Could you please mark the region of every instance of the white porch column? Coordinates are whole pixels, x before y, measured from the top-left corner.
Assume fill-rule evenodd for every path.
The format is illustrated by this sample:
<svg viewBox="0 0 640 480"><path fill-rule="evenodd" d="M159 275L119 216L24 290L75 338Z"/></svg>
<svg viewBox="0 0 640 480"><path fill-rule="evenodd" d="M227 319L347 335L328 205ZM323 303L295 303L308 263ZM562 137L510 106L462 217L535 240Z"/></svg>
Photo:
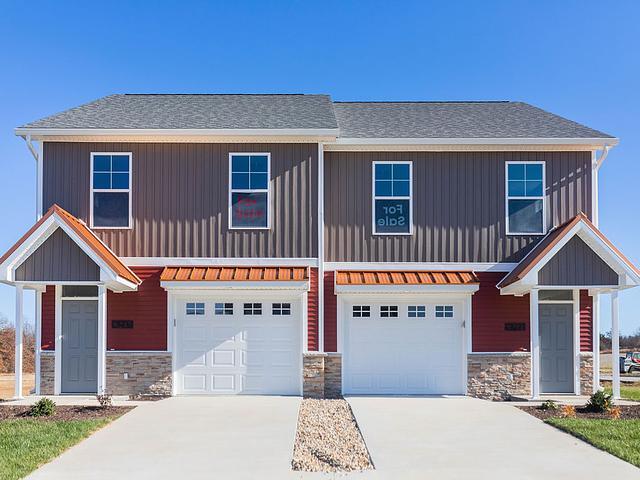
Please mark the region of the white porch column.
<svg viewBox="0 0 640 480"><path fill-rule="evenodd" d="M599 293L595 293L592 298L593 304L592 314L593 346L593 393L597 392L600 388L600 301L599 303L600 298Z"/></svg>
<svg viewBox="0 0 640 480"><path fill-rule="evenodd" d="M34 314L35 322L35 394L40 396L41 370L40 364L41 356L41 321L42 291L38 290L35 293L35 316Z"/></svg>
<svg viewBox="0 0 640 480"><path fill-rule="evenodd" d="M532 397L534 399L538 399L540 395L540 356L539 333L539 313L538 290L532 289L529 294L530 296L530 327L531 359L531 375Z"/></svg>
<svg viewBox="0 0 640 480"><path fill-rule="evenodd" d="M97 394L104 394L106 391L106 374L107 322L107 288L103 285L98 285L98 331L97 354L98 371L97 374Z"/></svg>
<svg viewBox="0 0 640 480"><path fill-rule="evenodd" d="M619 321L618 298L618 292L614 290L611 293L611 307L612 329L612 362L613 384L613 395L614 399L620 399L620 373L619 360L620 356L619 337Z"/></svg>
<svg viewBox="0 0 640 480"><path fill-rule="evenodd" d="M23 310L23 285L16 285L15 325L15 388L14 397L18 399L22 398L23 347L23 323L24 319Z"/></svg>

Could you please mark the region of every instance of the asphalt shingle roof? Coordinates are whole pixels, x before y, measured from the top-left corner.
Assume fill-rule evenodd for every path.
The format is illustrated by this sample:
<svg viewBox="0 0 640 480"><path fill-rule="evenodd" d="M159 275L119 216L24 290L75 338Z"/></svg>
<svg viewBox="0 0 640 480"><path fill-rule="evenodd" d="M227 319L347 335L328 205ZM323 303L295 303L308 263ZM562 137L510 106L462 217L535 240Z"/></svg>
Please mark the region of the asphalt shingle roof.
<svg viewBox="0 0 640 480"><path fill-rule="evenodd" d="M331 98L326 95L289 95L179 94L117 94L104 97L94 101L24 125L22 128L143 129L336 129L337 125Z"/></svg>
<svg viewBox="0 0 640 480"><path fill-rule="evenodd" d="M342 138L596 138L615 138L609 135L522 102L333 102L328 95L277 94L115 94L27 124L20 128L88 129L339 129Z"/></svg>
<svg viewBox="0 0 640 480"><path fill-rule="evenodd" d="M609 135L521 102L335 102L334 107L340 129L340 137L353 138L604 138L614 138Z"/></svg>

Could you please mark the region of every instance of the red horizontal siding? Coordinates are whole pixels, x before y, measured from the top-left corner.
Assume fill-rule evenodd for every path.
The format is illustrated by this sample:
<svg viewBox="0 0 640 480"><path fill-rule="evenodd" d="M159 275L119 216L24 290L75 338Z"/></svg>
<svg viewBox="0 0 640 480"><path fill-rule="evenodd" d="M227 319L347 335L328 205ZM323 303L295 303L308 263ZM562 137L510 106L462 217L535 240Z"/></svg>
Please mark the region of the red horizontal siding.
<svg viewBox="0 0 640 480"><path fill-rule="evenodd" d="M42 350L54 350L55 344L55 286L47 286L45 291L42 295L41 311L42 319L41 346Z"/></svg>
<svg viewBox="0 0 640 480"><path fill-rule="evenodd" d="M482 272L477 274L480 280L480 289L472 296L472 340L474 352L501 352L528 351L530 347L529 328L529 296L518 297L510 295L501 295L496 285L504 276L505 272ZM525 323L525 331L505 331L505 323Z"/></svg>
<svg viewBox="0 0 640 480"><path fill-rule="evenodd" d="M131 268L142 281L136 292L116 293L108 292L107 305L107 349L112 350L166 350L167 330L167 293L160 285L160 275L163 269L154 267ZM114 320L133 320L134 324L133 329L113 329L110 323Z"/></svg>
<svg viewBox="0 0 640 480"><path fill-rule="evenodd" d="M318 268L310 268L310 289L308 293L308 301L307 322L308 326L307 330L308 342L308 347L309 351L318 351Z"/></svg>
<svg viewBox="0 0 640 480"><path fill-rule="evenodd" d="M587 290L580 290L580 351L592 351L593 341L593 324L592 320L593 316L593 301L591 296L589 296Z"/></svg>
<svg viewBox="0 0 640 480"><path fill-rule="evenodd" d="M334 271L329 271L324 273L324 348L326 352L337 352L337 298L334 292Z"/></svg>

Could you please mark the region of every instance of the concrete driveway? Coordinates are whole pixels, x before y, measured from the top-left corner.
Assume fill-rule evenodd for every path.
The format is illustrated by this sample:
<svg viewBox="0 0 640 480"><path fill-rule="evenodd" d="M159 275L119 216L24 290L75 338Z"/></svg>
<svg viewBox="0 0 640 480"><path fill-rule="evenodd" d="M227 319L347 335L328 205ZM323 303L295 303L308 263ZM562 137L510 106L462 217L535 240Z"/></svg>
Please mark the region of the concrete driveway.
<svg viewBox="0 0 640 480"><path fill-rule="evenodd" d="M241 397L179 397L142 405L33 473L29 478L38 479L113 479L224 478L243 479L295 477L290 468L298 411L301 399L294 397Z"/></svg>
<svg viewBox="0 0 640 480"><path fill-rule="evenodd" d="M459 479L464 478L500 480L560 478L564 479L619 478L640 478L640 471L633 466L553 428L507 403L495 403L464 397L441 398L433 397L349 397L349 401L371 455L377 471L364 475L368 478L411 479Z"/></svg>

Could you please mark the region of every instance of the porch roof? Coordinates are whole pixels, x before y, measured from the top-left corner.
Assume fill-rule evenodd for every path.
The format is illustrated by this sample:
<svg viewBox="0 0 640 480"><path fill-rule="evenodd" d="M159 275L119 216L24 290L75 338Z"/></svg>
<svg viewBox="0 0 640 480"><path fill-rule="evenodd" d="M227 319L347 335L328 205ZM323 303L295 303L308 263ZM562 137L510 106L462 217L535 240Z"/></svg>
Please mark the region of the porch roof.
<svg viewBox="0 0 640 480"><path fill-rule="evenodd" d="M640 284L640 270L616 248L613 244L588 218L584 213L580 213L565 223L553 229L536 245L514 269L496 285L505 293L521 293L539 284L538 274L573 238L577 237L584 241L589 249L610 268L618 274L619 280L616 285L606 285L610 288L630 288ZM583 285L569 285L573 287L592 287L591 282Z"/></svg>
<svg viewBox="0 0 640 480"><path fill-rule="evenodd" d="M62 229L67 236L100 268L100 279L111 288L117 290L134 290L141 282L138 276L117 257L83 222L59 206L55 204L0 258L0 281L7 283L16 283L15 271L22 264L58 229ZM56 284L53 280L47 283Z"/></svg>

